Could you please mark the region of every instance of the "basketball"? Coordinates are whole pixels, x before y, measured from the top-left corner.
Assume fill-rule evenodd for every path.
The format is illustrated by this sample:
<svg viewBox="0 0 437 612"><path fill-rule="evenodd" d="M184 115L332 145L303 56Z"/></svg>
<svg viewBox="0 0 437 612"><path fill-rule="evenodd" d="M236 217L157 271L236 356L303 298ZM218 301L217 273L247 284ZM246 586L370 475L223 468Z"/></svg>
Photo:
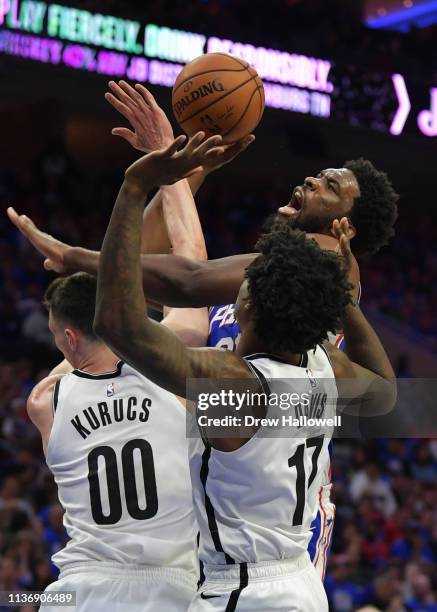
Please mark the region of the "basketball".
<svg viewBox="0 0 437 612"><path fill-rule="evenodd" d="M264 111L265 101L263 84L256 71L245 61L225 53L210 53L198 57L186 65L177 77L172 93L172 104L175 117L181 128L190 136L201 130L209 136L220 134L225 143L231 143L239 140L252 132L258 124Z"/></svg>

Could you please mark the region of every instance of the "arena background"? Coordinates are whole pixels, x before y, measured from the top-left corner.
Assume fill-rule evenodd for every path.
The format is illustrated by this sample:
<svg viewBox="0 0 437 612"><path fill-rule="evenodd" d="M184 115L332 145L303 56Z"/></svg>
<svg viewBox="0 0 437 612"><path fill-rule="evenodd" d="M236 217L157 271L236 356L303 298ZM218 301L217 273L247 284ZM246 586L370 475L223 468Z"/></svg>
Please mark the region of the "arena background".
<svg viewBox="0 0 437 612"><path fill-rule="evenodd" d="M9 204L32 218L42 228L67 243L99 249L124 168L137 156L127 144L109 135L112 127L125 124L103 98L108 78L139 76L170 114L170 89L156 83L169 83L178 65L190 58L189 38L180 38L182 31L205 36L204 52L228 41L247 43L231 49L243 55L265 49L281 50L306 67L298 79L275 70L278 53L265 70L268 106L256 132L257 142L232 164L210 176L197 198L210 258L252 250L264 217L289 199L291 187L325 167L339 166L345 160L362 156L387 171L401 197L395 239L377 255L361 262L363 308L379 332L400 377L433 377L437 370L437 233L435 201L437 138L437 3L430 0L269 0L192 0L188 3L151 0L145 3L111 0L74 3L74 7L139 23L137 47L109 50L82 38L78 29L62 33L47 21L51 4L0 0L0 199L3 209L0 226L0 590L43 590L57 575L49 559L67 541L55 486L44 462L39 435L26 416L25 402L30 389L60 360L47 327L47 316L39 302L50 279L42 267L42 260L10 224L4 212ZM383 611L437 611L437 440L425 439L344 441L335 444L333 467L337 513L332 550L325 583L332 612L348 612L370 604ZM317 90L309 75L316 59L330 63L329 83ZM157 26L145 31L159 42L145 46L144 26ZM38 9L46 18L38 21Z"/></svg>

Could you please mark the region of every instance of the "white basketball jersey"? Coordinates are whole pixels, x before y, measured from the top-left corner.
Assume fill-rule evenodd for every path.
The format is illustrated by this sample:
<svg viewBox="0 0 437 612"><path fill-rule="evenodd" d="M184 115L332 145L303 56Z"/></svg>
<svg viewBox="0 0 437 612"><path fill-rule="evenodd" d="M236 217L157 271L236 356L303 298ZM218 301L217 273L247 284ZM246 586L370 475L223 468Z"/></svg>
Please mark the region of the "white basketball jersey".
<svg viewBox="0 0 437 612"><path fill-rule="evenodd" d="M126 364L119 361L116 372L93 376L78 369L58 380L54 395L54 421L48 444L47 463L53 473L58 487L59 499L65 510L64 524L71 539L64 549L54 555L53 561L61 569L72 563L98 561L180 568L197 574L197 529L194 516L187 449L185 410L176 397L151 382Z"/></svg>
<svg viewBox="0 0 437 612"><path fill-rule="evenodd" d="M190 439L190 466L196 514L200 530L200 558L206 563L215 565L247 562L251 563L294 558L306 552L312 533L310 527L318 508L320 491L325 471L318 467L329 465L329 446L331 430L314 425L299 429L298 437L284 437L284 429L280 432L281 437L263 437L263 428L259 429L253 437L237 450L230 452L217 451L201 438ZM275 393L275 378L281 390L302 395L305 391L317 401L306 408L301 403L296 409L296 414L334 419L337 396L334 374L325 351L321 346L302 357L301 366L292 366L270 355L258 354L246 357L249 366L265 388L266 380L269 393ZM296 435L296 429L292 429L289 435Z"/></svg>

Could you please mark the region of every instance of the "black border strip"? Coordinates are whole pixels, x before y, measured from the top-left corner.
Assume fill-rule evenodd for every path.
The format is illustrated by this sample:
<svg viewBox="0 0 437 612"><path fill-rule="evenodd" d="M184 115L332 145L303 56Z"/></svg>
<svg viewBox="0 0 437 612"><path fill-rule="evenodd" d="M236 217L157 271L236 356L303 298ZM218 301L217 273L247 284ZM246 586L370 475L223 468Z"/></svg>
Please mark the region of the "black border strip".
<svg viewBox="0 0 437 612"><path fill-rule="evenodd" d="M108 373L100 374L92 374L76 369L72 371L72 375L73 374L81 378L91 379L96 380L111 379L117 377L121 375L122 367L125 363L123 361L119 361L116 366L116 370L112 372Z"/></svg>
<svg viewBox="0 0 437 612"><path fill-rule="evenodd" d="M325 354L332 369L334 369L333 368L330 356L325 346L324 345L320 345L320 347L323 351Z"/></svg>
<svg viewBox="0 0 437 612"><path fill-rule="evenodd" d="M205 506L210 534L217 552L223 553L227 564L235 564L235 560L225 552L222 546L219 533L214 510L210 499L206 491L206 486L209 470L209 461L211 453L211 448L209 445L205 450L202 456L202 464L200 474L200 478L203 486L205 502Z"/></svg>
<svg viewBox="0 0 437 612"><path fill-rule="evenodd" d="M53 401L53 412L55 415L56 411L58 402L59 394L59 390L61 379L61 378L57 380L54 386Z"/></svg>
<svg viewBox="0 0 437 612"><path fill-rule="evenodd" d="M261 353L255 353L244 357L244 359L249 360L263 358L267 358L277 362L292 366L294 364L291 364L285 360L275 355L267 353L259 352ZM308 364L308 356L306 352L301 354L300 360L296 367L301 367L306 368Z"/></svg>
<svg viewBox="0 0 437 612"><path fill-rule="evenodd" d="M226 607L225 612L235 612L237 606L238 600L244 588L248 587L248 574L247 563L240 563L240 582L239 587L231 592L230 598Z"/></svg>
<svg viewBox="0 0 437 612"><path fill-rule="evenodd" d="M266 379L262 372L252 363L248 361L247 365L253 373L254 374L256 378L258 378L261 384L262 391L268 396L266 397L270 397L271 393L271 391Z"/></svg>

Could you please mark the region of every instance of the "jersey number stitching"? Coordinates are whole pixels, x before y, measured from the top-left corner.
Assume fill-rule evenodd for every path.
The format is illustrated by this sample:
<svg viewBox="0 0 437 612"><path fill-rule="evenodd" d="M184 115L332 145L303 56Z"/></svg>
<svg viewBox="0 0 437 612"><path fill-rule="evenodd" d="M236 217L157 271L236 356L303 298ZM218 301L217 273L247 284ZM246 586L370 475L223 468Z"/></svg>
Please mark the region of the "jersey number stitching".
<svg viewBox="0 0 437 612"><path fill-rule="evenodd" d="M125 444L122 449L121 456L126 504L129 515L134 519L139 520L149 519L156 515L158 510L158 503L156 482L152 447L145 439L135 439ZM122 511L119 477L116 454L114 448L107 446L99 446L90 451L88 458L90 497L92 515L96 524L103 525L113 525L121 519ZM147 504L143 510L139 506L138 494L135 475L134 450L140 450L145 495ZM103 510L98 470L99 457L103 457L105 462L109 509L109 515L104 515Z"/></svg>
<svg viewBox="0 0 437 612"><path fill-rule="evenodd" d="M299 445L296 450L293 456L288 461L289 468L296 467L297 478L296 479L296 507L293 516L292 526L302 526L305 503L305 488L306 478L304 460L304 454L305 448L315 448L312 457L312 468L310 476L308 480L308 488L310 487L317 473L317 463L323 444L324 436L315 437L307 439L305 443Z"/></svg>

